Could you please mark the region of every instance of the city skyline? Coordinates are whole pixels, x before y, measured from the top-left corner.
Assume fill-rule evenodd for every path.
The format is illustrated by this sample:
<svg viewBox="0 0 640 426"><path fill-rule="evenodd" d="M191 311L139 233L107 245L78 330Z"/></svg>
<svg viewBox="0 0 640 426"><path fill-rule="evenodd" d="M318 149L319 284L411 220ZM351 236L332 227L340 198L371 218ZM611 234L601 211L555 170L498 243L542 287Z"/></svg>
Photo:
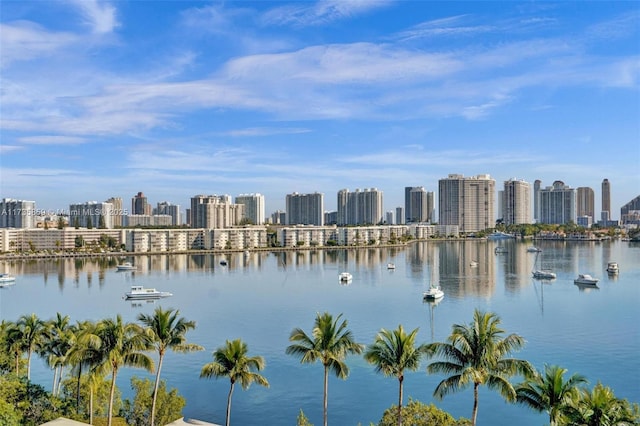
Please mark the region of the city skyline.
<svg viewBox="0 0 640 426"><path fill-rule="evenodd" d="M600 218L602 180L610 182L611 219L620 219L620 207L640 194L639 5L632 2L547 2L541 3L345 1L295 2L116 2L87 0L60 2L0 2L0 83L0 197L35 201L39 210L67 209L71 204L121 197L126 208L134 194L143 192L153 207L164 200L187 208L194 194L264 194L266 215L285 209L286 193L325 193L325 210L336 210L337 191L376 188L384 194L384 213L405 205L404 187L420 187L437 194L439 180L451 174L470 176L489 174L499 190L508 179L541 180L543 189L560 180L573 188L593 188L596 220Z"/></svg>

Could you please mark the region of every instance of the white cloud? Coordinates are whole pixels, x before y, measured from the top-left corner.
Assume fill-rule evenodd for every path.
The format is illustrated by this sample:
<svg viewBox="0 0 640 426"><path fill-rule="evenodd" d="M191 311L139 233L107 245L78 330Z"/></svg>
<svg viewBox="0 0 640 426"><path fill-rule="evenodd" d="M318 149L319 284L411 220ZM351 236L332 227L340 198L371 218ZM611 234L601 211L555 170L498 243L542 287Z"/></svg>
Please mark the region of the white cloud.
<svg viewBox="0 0 640 426"><path fill-rule="evenodd" d="M321 0L316 2L301 2L278 7L271 10L264 14L262 18L264 23L268 25L287 25L298 26L323 25L335 21L367 13L372 10L388 6L393 2L384 0Z"/></svg>
<svg viewBox="0 0 640 426"><path fill-rule="evenodd" d="M119 26L115 7L109 3L96 0L67 0L73 5L79 8L87 24L95 34L105 34L113 32L114 29Z"/></svg>
<svg viewBox="0 0 640 426"><path fill-rule="evenodd" d="M50 56L64 48L77 42L78 38L74 34L63 32L52 32L45 29L39 25L31 22L23 21L18 21L8 24L4 23L0 24L0 44L2 47L0 50L0 67L5 68L17 61L27 61L36 58Z"/></svg>

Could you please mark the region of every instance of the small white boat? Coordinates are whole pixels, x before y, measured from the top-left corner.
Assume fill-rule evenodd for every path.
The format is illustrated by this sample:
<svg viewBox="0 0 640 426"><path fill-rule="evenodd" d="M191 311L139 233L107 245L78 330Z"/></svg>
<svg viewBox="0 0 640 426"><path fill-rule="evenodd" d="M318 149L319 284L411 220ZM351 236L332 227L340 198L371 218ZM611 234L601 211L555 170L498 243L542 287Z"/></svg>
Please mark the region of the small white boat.
<svg viewBox="0 0 640 426"><path fill-rule="evenodd" d="M595 285L598 283L599 279L595 278L588 274L579 274L577 278L573 280L575 284L590 285Z"/></svg>
<svg viewBox="0 0 640 426"><path fill-rule="evenodd" d="M15 280L16 280L15 276L12 275L8 273L0 273L0 287L8 286L11 285L15 284Z"/></svg>
<svg viewBox="0 0 640 426"><path fill-rule="evenodd" d="M538 279L554 279L556 278L556 274L548 270L536 270L532 272L533 278Z"/></svg>
<svg viewBox="0 0 640 426"><path fill-rule="evenodd" d="M507 253L507 249L506 248L501 246L497 246L496 248L495 246L494 252L495 254L506 253Z"/></svg>
<svg viewBox="0 0 640 426"><path fill-rule="evenodd" d="M615 274L619 273L619 267L617 263L618 262L608 262L608 264L606 270L609 274Z"/></svg>
<svg viewBox="0 0 640 426"><path fill-rule="evenodd" d="M542 250L540 248L533 246L527 248L527 252L533 252L537 253L538 252L542 252Z"/></svg>
<svg viewBox="0 0 640 426"><path fill-rule="evenodd" d="M478 262L474 260L473 259L470 263L470 267L476 267L478 266Z"/></svg>
<svg viewBox="0 0 640 426"><path fill-rule="evenodd" d="M125 271L136 270L137 268L136 266L129 262L127 262L117 265L117 270L120 271Z"/></svg>
<svg viewBox="0 0 640 426"><path fill-rule="evenodd" d="M436 300L440 299L444 297L444 293L440 288L438 285L435 285L431 284L428 290L424 292L423 293L423 299L428 300Z"/></svg>
<svg viewBox="0 0 640 426"><path fill-rule="evenodd" d="M154 288L145 288L142 286L132 286L130 291L125 294L126 299L155 299L172 296L172 293L167 292L159 291Z"/></svg>
<svg viewBox="0 0 640 426"><path fill-rule="evenodd" d="M388 263L387 265L387 269L392 270L396 269L395 268L395 264L393 263Z"/></svg>
<svg viewBox="0 0 640 426"><path fill-rule="evenodd" d="M339 274L339 280L344 283L344 282L348 282L352 280L352 278L353 278L351 274L347 272L343 272Z"/></svg>

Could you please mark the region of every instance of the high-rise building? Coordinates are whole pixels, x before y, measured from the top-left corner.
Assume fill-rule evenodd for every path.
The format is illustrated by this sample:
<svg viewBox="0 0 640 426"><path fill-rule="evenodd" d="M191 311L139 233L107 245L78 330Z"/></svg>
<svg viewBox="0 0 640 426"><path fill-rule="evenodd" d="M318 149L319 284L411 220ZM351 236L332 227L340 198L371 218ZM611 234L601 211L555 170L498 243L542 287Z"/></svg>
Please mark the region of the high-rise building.
<svg viewBox="0 0 640 426"><path fill-rule="evenodd" d="M241 222L244 206L240 206L231 203L231 197L228 195L197 195L192 197L191 196L190 223L191 228L219 229L237 225Z"/></svg>
<svg viewBox="0 0 640 426"><path fill-rule="evenodd" d="M602 194L601 195L602 208L601 211L601 219L604 221L608 221L611 216L611 210L610 185L609 180L605 178L602 182L601 189Z"/></svg>
<svg viewBox="0 0 640 426"><path fill-rule="evenodd" d="M394 221L394 212L392 211L387 211L385 214L385 223L390 225L395 224Z"/></svg>
<svg viewBox="0 0 640 426"><path fill-rule="evenodd" d="M640 224L640 195L632 200L621 207L620 212L621 216L620 220L622 224L629 224L631 223Z"/></svg>
<svg viewBox="0 0 640 426"><path fill-rule="evenodd" d="M157 207L154 212L154 215L166 215L171 216L171 225L176 226L182 225L182 218L179 205L175 205L166 201L161 202L157 203Z"/></svg>
<svg viewBox="0 0 640 426"><path fill-rule="evenodd" d="M113 216L109 213L114 210L113 204L104 202L100 203L95 201L90 201L83 203L71 204L69 207L69 225L86 228L96 228L113 229Z"/></svg>
<svg viewBox="0 0 640 426"><path fill-rule="evenodd" d="M20 200L8 198L4 198L0 203L0 228L33 228L36 226L35 217L35 201Z"/></svg>
<svg viewBox="0 0 640 426"><path fill-rule="evenodd" d="M439 180L439 193L438 220L440 225L458 225L460 232L475 232L495 227L494 203L495 193L495 181L487 174L469 177L457 174L451 174L446 178Z"/></svg>
<svg viewBox="0 0 640 426"><path fill-rule="evenodd" d="M541 222L540 221L540 209L539 200L541 185L542 184L541 180L535 180L534 183L534 221L537 223Z"/></svg>
<svg viewBox="0 0 640 426"><path fill-rule="evenodd" d="M358 189L351 193L348 189L340 190L337 195L337 222L338 226L349 225L376 224L383 222L383 193L374 188L362 190Z"/></svg>
<svg viewBox="0 0 640 426"><path fill-rule="evenodd" d="M249 220L252 224L259 225L264 224L265 218L265 200L264 195L258 193L254 194L242 194L235 197L235 203L244 205L244 212L245 218Z"/></svg>
<svg viewBox="0 0 640 426"><path fill-rule="evenodd" d="M554 182L552 186L541 189L539 193L540 223L549 224L565 224L570 222L577 223L576 206L576 190L567 186L560 180Z"/></svg>
<svg viewBox="0 0 640 426"><path fill-rule="evenodd" d="M287 224L292 225L315 225L320 226L324 225L324 194L320 193L302 194L295 192L286 196L286 214Z"/></svg>
<svg viewBox="0 0 640 426"><path fill-rule="evenodd" d="M282 225L286 224L286 212L279 210L277 210L271 214L271 223L276 224Z"/></svg>
<svg viewBox="0 0 640 426"><path fill-rule="evenodd" d="M410 210L407 216L409 222L416 223L433 222L434 202L434 192L427 192L424 187L420 186L417 187L413 187L409 192L409 208Z"/></svg>
<svg viewBox="0 0 640 426"><path fill-rule="evenodd" d="M396 220L396 224L400 225L401 224L405 224L405 219L404 208L402 207L396 207L395 212L396 210L396 216L395 214Z"/></svg>
<svg viewBox="0 0 640 426"><path fill-rule="evenodd" d="M504 189L501 193L502 217L503 223L508 225L517 224L526 224L531 223L531 185L526 181L513 178L504 182Z"/></svg>
<svg viewBox="0 0 640 426"><path fill-rule="evenodd" d="M123 201L121 197L111 197L104 202L109 203L113 206L113 211L109 213L112 217L113 228L118 228L124 226L124 217L127 216L127 212L124 211L123 206Z"/></svg>
<svg viewBox="0 0 640 426"><path fill-rule="evenodd" d="M576 211L577 217L582 217L589 216L593 221L594 217L594 192L592 188L588 187L578 187L576 190Z"/></svg>
<svg viewBox="0 0 640 426"><path fill-rule="evenodd" d="M151 207L148 203L147 198L142 192L138 192L132 199L132 208L130 214L135 215L151 215L152 211L151 212Z"/></svg>

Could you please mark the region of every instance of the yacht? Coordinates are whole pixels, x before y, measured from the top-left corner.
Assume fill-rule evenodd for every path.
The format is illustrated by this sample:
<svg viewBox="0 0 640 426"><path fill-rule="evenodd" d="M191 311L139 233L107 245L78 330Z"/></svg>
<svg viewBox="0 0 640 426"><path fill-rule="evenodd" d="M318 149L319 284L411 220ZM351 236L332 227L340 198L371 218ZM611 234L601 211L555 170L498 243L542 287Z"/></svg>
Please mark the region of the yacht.
<svg viewBox="0 0 640 426"><path fill-rule="evenodd" d="M155 299L172 296L172 293L167 292L159 291L154 288L145 288L142 286L132 286L130 291L124 294L126 299Z"/></svg>
<svg viewBox="0 0 640 426"><path fill-rule="evenodd" d="M618 274L619 270L619 268L617 262L608 262L607 268L606 269L609 274Z"/></svg>
<svg viewBox="0 0 640 426"><path fill-rule="evenodd" d="M444 293L440 288L438 285L435 285L431 284L428 290L424 292L423 293L423 299L428 300L436 300L440 299L444 297Z"/></svg>
<svg viewBox="0 0 640 426"><path fill-rule="evenodd" d="M577 278L574 281L575 284L590 285L595 285L598 283L599 279L595 278L588 274L579 274Z"/></svg>
<svg viewBox="0 0 640 426"><path fill-rule="evenodd" d="M16 279L15 276L12 275L8 273L0 273L0 286L5 286L14 284Z"/></svg>
<svg viewBox="0 0 640 426"><path fill-rule="evenodd" d="M506 253L507 253L507 249L506 248L501 246L497 246L496 248L495 246L494 252L495 254Z"/></svg>
<svg viewBox="0 0 640 426"><path fill-rule="evenodd" d="M347 272L343 272L339 274L339 281L343 283L350 282L352 279L353 278L351 274Z"/></svg>
<svg viewBox="0 0 640 426"><path fill-rule="evenodd" d="M511 239L516 237L512 234L509 234L504 232L498 231L494 231L494 232L488 235L487 238L490 240Z"/></svg>
<svg viewBox="0 0 640 426"><path fill-rule="evenodd" d="M556 278L556 274L550 271L546 270L535 270L532 272L533 278L538 279L554 279Z"/></svg>
<svg viewBox="0 0 640 426"><path fill-rule="evenodd" d="M527 248L527 252L531 252L535 253L542 252L542 250L540 248L533 246Z"/></svg>
<svg viewBox="0 0 640 426"><path fill-rule="evenodd" d="M136 266L129 262L127 262L117 265L117 270L120 271L125 271L136 270L137 268Z"/></svg>
<svg viewBox="0 0 640 426"><path fill-rule="evenodd" d="M387 265L387 269L392 270L396 269L395 268L395 264L393 263L388 263Z"/></svg>
<svg viewBox="0 0 640 426"><path fill-rule="evenodd" d="M470 263L470 267L476 267L478 266L478 262L474 260L473 259Z"/></svg>

